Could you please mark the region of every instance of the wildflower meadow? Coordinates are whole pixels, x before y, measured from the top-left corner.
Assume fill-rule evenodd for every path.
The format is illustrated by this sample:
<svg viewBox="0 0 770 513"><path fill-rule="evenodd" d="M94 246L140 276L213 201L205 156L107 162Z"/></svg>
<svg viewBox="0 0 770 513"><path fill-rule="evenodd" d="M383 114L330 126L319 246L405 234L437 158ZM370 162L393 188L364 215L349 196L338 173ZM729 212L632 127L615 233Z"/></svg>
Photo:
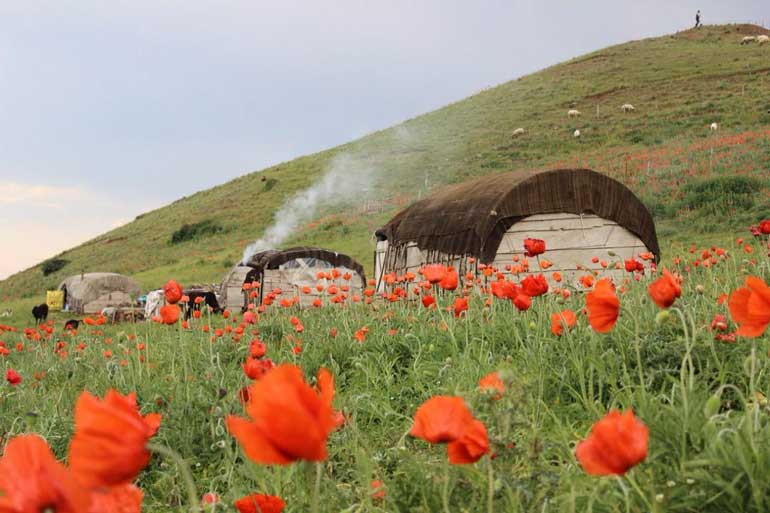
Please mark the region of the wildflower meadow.
<svg viewBox="0 0 770 513"><path fill-rule="evenodd" d="M425 266L416 274L387 276L384 292L369 286L361 297L347 295L346 277L333 272L318 278L323 293L311 307L301 308L294 302L273 302L274 290L246 310L215 315L205 306L184 320L188 299L173 278L167 282L161 315L149 322L109 324L104 317L89 317L76 329L65 329L58 317L38 326L0 326L0 351L6 379L0 398L4 454L0 462L0 512L194 511L286 512L717 511L768 511L770 444L770 351L767 328L770 321L769 221L762 221L726 247L693 247L656 263L649 253L624 261L611 254L598 254L574 283L547 271L548 241L529 239L515 265L502 269L480 266L479 274L464 276L442 265ZM614 282L602 273L621 268L625 277ZM245 284L243 293L254 298L260 283Z"/></svg>

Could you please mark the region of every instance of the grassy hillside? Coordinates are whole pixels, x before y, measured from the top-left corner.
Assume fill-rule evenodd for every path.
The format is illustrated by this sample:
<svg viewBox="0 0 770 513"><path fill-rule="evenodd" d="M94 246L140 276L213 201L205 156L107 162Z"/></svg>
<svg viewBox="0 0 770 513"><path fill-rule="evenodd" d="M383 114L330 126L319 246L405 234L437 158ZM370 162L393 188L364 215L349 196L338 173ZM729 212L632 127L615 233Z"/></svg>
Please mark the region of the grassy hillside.
<svg viewBox="0 0 770 513"><path fill-rule="evenodd" d="M372 258L371 232L400 208L439 185L517 168L537 168L561 165L587 165L614 176L634 189L655 212L664 248L688 241L693 234L711 233L714 238L753 221L770 211L767 171L770 166L770 46L738 45L743 34L769 33L758 26L716 26L612 46L504 84L348 144L250 174L137 217L134 221L59 255L67 264L45 277L39 265L0 282L0 299L38 296L68 275L85 271L112 271L134 275L144 287L156 286L172 276L186 283L219 282L228 268L239 259L245 245L262 234L283 202L314 182L331 166L344 162L352 172L365 169L376 173L367 197L357 196L350 204L325 208L286 243L318 244L354 255L370 270ZM186 223L209 223L199 236L171 245L172 236ZM625 115L619 108L624 103L634 103L637 112ZM581 109L583 116L568 120L568 108ZM525 127L526 135L515 139L510 136L516 127ZM721 126L714 134L707 126L714 121ZM574 129L581 129L581 139L572 137Z"/></svg>

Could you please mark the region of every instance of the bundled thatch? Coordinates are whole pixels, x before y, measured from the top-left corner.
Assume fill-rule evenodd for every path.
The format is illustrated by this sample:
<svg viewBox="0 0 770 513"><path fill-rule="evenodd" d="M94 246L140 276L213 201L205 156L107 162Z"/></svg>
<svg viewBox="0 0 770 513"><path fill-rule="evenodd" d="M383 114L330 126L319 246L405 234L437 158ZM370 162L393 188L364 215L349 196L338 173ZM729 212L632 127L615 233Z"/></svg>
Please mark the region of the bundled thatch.
<svg viewBox="0 0 770 513"><path fill-rule="evenodd" d="M591 214L614 221L637 236L658 259L660 252L652 216L645 206L627 187L607 176L588 169L560 169L544 171L518 171L488 176L479 179L448 187L435 195L417 202L401 212L377 232L377 238L388 241L388 259L397 259L410 243L416 243L421 250L446 256L474 256L487 263L493 261L505 232L520 219L531 215L552 213Z"/></svg>
<svg viewBox="0 0 770 513"><path fill-rule="evenodd" d="M132 305L141 292L139 284L131 278L116 273L86 273L69 277L58 286L59 290L66 290L65 304L73 311L82 314L99 313L103 308Z"/></svg>

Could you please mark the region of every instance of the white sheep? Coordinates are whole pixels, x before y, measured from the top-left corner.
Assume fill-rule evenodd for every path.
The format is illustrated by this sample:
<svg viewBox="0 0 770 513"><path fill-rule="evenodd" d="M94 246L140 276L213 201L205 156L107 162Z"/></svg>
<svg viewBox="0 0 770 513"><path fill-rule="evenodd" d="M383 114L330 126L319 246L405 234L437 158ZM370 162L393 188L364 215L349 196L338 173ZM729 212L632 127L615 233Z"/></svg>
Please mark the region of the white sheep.
<svg viewBox="0 0 770 513"><path fill-rule="evenodd" d="M579 110L575 109L572 109L568 110L568 118L577 117L581 115L581 113Z"/></svg>
<svg viewBox="0 0 770 513"><path fill-rule="evenodd" d="M752 43L756 41L757 40L756 36L744 36L739 44L744 45Z"/></svg>
<svg viewBox="0 0 770 513"><path fill-rule="evenodd" d="M710 131L717 131L718 129L718 125L716 122L712 122L710 125Z"/></svg>
<svg viewBox="0 0 770 513"><path fill-rule="evenodd" d="M635 107L631 104L627 104L629 103L625 104L620 107L623 112L633 112L635 111Z"/></svg>
<svg viewBox="0 0 770 513"><path fill-rule="evenodd" d="M520 128L515 129L512 133L512 137L514 137L515 138L525 134L525 129L520 127Z"/></svg>
<svg viewBox="0 0 770 513"><path fill-rule="evenodd" d="M757 37L756 40L759 45L762 45L770 42L770 36L766 35L761 35Z"/></svg>
<svg viewBox="0 0 770 513"><path fill-rule="evenodd" d="M581 133L579 129L576 129L573 134L573 135L575 138L579 138L581 137Z"/></svg>

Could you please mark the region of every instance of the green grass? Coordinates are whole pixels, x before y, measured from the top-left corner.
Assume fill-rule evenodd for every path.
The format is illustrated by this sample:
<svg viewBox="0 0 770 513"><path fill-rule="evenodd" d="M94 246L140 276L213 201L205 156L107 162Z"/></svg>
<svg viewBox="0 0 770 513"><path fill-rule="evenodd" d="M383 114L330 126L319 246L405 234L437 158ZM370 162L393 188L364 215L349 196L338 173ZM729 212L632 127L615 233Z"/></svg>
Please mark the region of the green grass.
<svg viewBox="0 0 770 513"><path fill-rule="evenodd" d="M749 175L763 180L751 201L758 207L768 207L767 171L770 166L770 84L769 47L738 45L741 35L764 30L749 26L710 26L703 29L632 42L606 48L481 92L466 99L347 144L272 167L179 200L166 207L139 216L136 220L57 256L70 261L64 268L45 277L38 265L0 282L0 300L37 296L69 275L82 271L113 271L135 276L145 288L156 287L170 275L184 282L219 283L230 265L239 260L244 247L262 234L283 202L318 179L340 154L349 157L349 162L379 171L368 198L382 203L365 210L362 198L320 211L312 222L298 230L286 244L316 244L353 255L371 272L373 244L371 234L399 209L443 184L512 169L589 165L624 182L642 197L657 213L664 247L710 233L732 232L760 213L739 210L717 214L675 209L684 184L712 176ZM221 227L221 231L173 246L167 243L182 225L205 222ZM568 120L565 112L573 105L584 113L582 117ZM627 102L635 105L637 112L624 115L618 107ZM512 140L511 131L520 126L528 130L525 136ZM344 225L331 228L323 221L335 215ZM721 125L718 135L710 134L708 125L715 121ZM571 134L578 127L583 137L576 141Z"/></svg>
<svg viewBox="0 0 770 513"><path fill-rule="evenodd" d="M27 341L22 332L0 334L11 354L1 359L7 368L17 369L25 380L16 387L5 386L0 402L0 420L6 439L20 432L38 432L64 457L72 428L72 407L81 389L101 394L112 386L123 392L136 391L143 412L160 412L164 417L155 441L179 452L192 471L198 495L216 491L225 503L217 509L230 512L232 500L251 492L280 494L288 502L287 512L308 511L314 472L310 466L266 467L249 463L223 425L226 414L242 414L237 391L248 382L240 368L251 338L258 333L275 362L297 362L311 380L321 365L334 373L337 391L335 406L347 416L346 426L331 435L321 481L321 511L441 511L446 475L445 450L407 436L416 407L434 394L461 394L475 415L487 425L495 459L449 469L449 502L453 512L486 511L491 467L493 511L665 511L762 512L770 508L768 462L770 458L770 408L762 396L770 396L769 335L729 344L715 341L709 325L715 314L728 312L715 298L740 286L748 272L770 280L770 263L756 240L753 266L741 247L728 247L729 257L714 267L684 272L683 294L671 311L661 313L646 294L647 281L627 283L618 324L607 336L593 332L581 312L585 295L575 291L567 300L552 294L535 299L529 312L517 312L507 300L484 306L485 297L474 292L467 317L456 319L449 312L424 310L417 301L304 310L274 308L237 342L227 335L214 339L200 328L236 326L238 321L203 317L188 330L145 323L81 329L76 338L59 334L64 314L54 314L55 331L48 340ZM632 409L650 430L649 457L621 479L586 476L573 456L574 444L586 436L592 424L611 408ZM145 493L145 511L190 511L181 471L170 461L156 455L137 481ZM498 402L478 392L477 379L494 370L502 371L508 390ZM550 314L567 308L579 313L577 327L560 338L550 334ZM380 478L388 489L385 502L374 502L369 495L369 482ZM298 315L306 330L296 335L288 317ZM355 342L353 333L365 325L370 331L364 343ZM701 253L682 252L681 270ZM28 318L15 316L10 323L20 328L30 324ZM58 341L63 341L66 358L53 353ZM303 340L301 354L292 353L297 337ZM451 305L453 294L438 298L442 306Z"/></svg>

